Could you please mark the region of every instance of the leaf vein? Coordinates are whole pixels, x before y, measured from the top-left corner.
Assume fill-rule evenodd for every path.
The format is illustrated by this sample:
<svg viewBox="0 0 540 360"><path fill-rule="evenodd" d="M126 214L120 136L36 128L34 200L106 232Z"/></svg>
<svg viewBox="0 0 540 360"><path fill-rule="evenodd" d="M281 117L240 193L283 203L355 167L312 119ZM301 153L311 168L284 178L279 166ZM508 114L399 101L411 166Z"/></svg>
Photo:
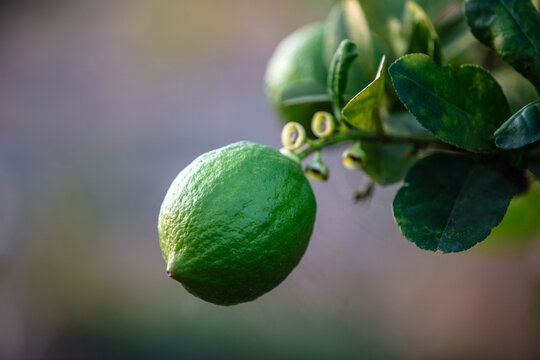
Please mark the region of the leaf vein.
<svg viewBox="0 0 540 360"><path fill-rule="evenodd" d="M448 104L450 107L454 108L464 115L465 117L470 118L470 117L469 113L465 110L462 109L456 105L452 103L443 97L436 93L435 93L428 88L401 72L399 73L403 76L402 77L411 82L420 88L424 90L433 97L437 99L441 99L444 103Z"/></svg>
<svg viewBox="0 0 540 360"><path fill-rule="evenodd" d="M449 225L457 208L456 205L459 201L466 186L471 179L472 175L475 171L478 165L474 164L472 168L470 169L468 174L461 186L453 204L444 228L439 239L437 246L439 249L440 242L442 241L443 237L447 239L446 233Z"/></svg>
<svg viewBox="0 0 540 360"><path fill-rule="evenodd" d="M538 48L536 43L532 41L532 40L529 36L527 31L525 31L518 21L513 12L506 4L503 0L498 0L498 1L507 11L510 15L514 21L514 22L521 32L532 46L535 51L538 55L540 58L540 49Z"/></svg>

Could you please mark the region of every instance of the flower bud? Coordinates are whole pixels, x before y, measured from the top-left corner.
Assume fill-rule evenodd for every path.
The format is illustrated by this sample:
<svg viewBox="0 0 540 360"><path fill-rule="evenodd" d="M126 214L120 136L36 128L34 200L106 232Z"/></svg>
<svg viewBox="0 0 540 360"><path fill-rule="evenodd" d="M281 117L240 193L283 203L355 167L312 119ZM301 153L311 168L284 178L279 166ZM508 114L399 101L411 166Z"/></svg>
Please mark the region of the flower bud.
<svg viewBox="0 0 540 360"><path fill-rule="evenodd" d="M357 142L350 148L345 151L342 156L342 161L344 166L349 169L354 170L362 169L365 163L366 155L359 142Z"/></svg>
<svg viewBox="0 0 540 360"><path fill-rule="evenodd" d="M321 158L320 153L317 153L314 159L306 165L304 172L307 177L313 180L318 181L326 181L329 176L329 169L327 165L322 162Z"/></svg>
<svg viewBox="0 0 540 360"><path fill-rule="evenodd" d="M283 128L281 135L281 140L284 147L289 150L293 150L297 149L304 144L306 139L306 135L304 127L300 124L296 122L288 122Z"/></svg>
<svg viewBox="0 0 540 360"><path fill-rule="evenodd" d="M328 112L320 111L315 113L312 119L311 125L312 131L316 136L320 138L327 137L333 134L335 130L335 120L332 114Z"/></svg>

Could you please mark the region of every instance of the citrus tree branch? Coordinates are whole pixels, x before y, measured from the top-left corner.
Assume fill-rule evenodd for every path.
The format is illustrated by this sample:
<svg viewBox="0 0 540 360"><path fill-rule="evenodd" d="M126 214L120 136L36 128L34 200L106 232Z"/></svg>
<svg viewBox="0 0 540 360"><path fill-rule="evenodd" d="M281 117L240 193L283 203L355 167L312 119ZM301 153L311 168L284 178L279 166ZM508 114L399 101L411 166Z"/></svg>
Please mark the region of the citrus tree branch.
<svg viewBox="0 0 540 360"><path fill-rule="evenodd" d="M349 130L345 132L337 133L328 137L319 139L312 141L305 146L299 149L296 154L301 161L313 153L321 150L324 148L346 141L356 141L369 142L381 144L410 144L419 149L431 148L458 151L460 150L451 145L436 139L431 139L423 137L410 137L393 135L373 134L362 131L354 130Z"/></svg>

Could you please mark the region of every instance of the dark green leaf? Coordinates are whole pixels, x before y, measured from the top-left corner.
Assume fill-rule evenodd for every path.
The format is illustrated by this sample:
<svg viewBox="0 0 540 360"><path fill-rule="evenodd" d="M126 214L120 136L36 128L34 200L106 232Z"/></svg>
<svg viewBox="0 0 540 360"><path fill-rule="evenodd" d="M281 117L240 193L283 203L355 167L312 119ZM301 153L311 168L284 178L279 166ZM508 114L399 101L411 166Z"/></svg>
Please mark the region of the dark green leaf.
<svg viewBox="0 0 540 360"><path fill-rule="evenodd" d="M512 198L518 189L510 179L492 164L479 161L463 155L444 153L436 153L420 160L410 169L405 178L405 184L398 192L393 202L394 216L404 236L422 249L446 252L457 252L465 250L486 238L494 227L500 223Z"/></svg>
<svg viewBox="0 0 540 360"><path fill-rule="evenodd" d="M510 115L508 103L499 85L489 72L475 65L463 65L459 67L447 66L439 67L429 56L422 54L410 54L399 59L391 65L389 70L396 92L409 111L415 116L422 126L429 130L442 140L453 145L475 152L491 152L497 150L492 137L493 133Z"/></svg>
<svg viewBox="0 0 540 360"><path fill-rule="evenodd" d="M352 42L348 40L343 40L336 51L333 58L329 69L328 78L328 93L330 94L335 113L340 115L344 102L343 97L348 77L348 71L353 61L358 55L357 46Z"/></svg>
<svg viewBox="0 0 540 360"><path fill-rule="evenodd" d="M497 146L504 149L517 149L528 145L540 139L540 101L536 101L525 106L508 119L494 134Z"/></svg>
<svg viewBox="0 0 540 360"><path fill-rule="evenodd" d="M343 109L342 113L344 120L353 126L367 132L376 132L383 133L380 117L380 108L384 93L385 75L384 69L386 63L385 56L381 60L379 68L374 80L351 100L347 104Z"/></svg>
<svg viewBox="0 0 540 360"><path fill-rule="evenodd" d="M540 148L539 148L532 150L528 155L528 166L527 168L532 175L538 180L540 180Z"/></svg>
<svg viewBox="0 0 540 360"><path fill-rule="evenodd" d="M527 154L525 149L517 149L513 150L498 151L496 154L497 159L503 162L512 166L517 169L525 170L527 167Z"/></svg>
<svg viewBox="0 0 540 360"><path fill-rule="evenodd" d="M501 57L532 82L540 94L540 15L530 0L468 0L465 5L465 11L472 33L483 43L497 52Z"/></svg>
<svg viewBox="0 0 540 360"><path fill-rule="evenodd" d="M365 163L363 166L364 172L376 183L382 185L390 185L401 181L410 167L415 162L416 157L413 151L414 147L412 145L400 144L389 144L385 145L374 143L365 142L360 144L365 153Z"/></svg>

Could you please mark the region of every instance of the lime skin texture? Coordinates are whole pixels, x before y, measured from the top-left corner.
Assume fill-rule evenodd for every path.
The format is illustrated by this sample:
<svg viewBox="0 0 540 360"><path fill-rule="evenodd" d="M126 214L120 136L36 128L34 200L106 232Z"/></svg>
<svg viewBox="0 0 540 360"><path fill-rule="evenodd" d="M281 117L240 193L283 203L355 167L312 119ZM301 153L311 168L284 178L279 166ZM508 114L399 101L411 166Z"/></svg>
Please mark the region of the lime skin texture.
<svg viewBox="0 0 540 360"><path fill-rule="evenodd" d="M307 248L315 220L316 202L310 185L304 175L300 165L272 148L251 142L242 141L203 154L180 172L169 188L160 210L158 225L160 244L168 275L182 284L187 291L206 301L221 305L231 305L254 300L282 282L299 262Z"/></svg>

